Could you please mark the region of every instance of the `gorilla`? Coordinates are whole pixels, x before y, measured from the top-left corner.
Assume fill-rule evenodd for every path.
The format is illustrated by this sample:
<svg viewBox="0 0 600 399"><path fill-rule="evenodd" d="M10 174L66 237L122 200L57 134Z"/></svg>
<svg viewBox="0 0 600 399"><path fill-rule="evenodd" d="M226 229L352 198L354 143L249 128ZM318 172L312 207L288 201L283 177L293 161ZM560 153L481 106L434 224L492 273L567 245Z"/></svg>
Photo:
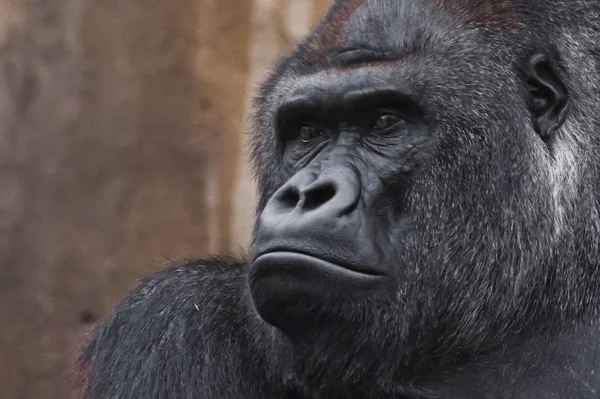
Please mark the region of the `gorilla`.
<svg viewBox="0 0 600 399"><path fill-rule="evenodd" d="M249 259L210 258L175 265L144 279L91 334L80 357L86 399L130 398L257 399L600 398L600 4L597 0L336 0L321 23L291 54L281 59L257 93L251 126L252 160L260 193Z"/></svg>

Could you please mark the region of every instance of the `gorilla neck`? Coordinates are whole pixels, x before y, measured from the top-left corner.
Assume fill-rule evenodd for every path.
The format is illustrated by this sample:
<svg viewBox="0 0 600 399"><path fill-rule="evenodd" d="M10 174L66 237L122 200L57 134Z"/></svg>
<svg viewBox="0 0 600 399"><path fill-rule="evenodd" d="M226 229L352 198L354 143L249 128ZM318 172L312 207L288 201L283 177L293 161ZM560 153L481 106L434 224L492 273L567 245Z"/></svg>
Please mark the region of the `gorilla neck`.
<svg viewBox="0 0 600 399"><path fill-rule="evenodd" d="M297 386L298 392L319 392L319 396L312 396L307 394L306 398L355 399L366 397L420 399L443 397L454 398L498 398L529 399L535 397L593 399L600 390L600 348L597 344L600 339L600 322L593 325L576 325L558 335L542 334L533 336L523 344L504 351L495 352L483 358L473 359L459 368L414 374L407 370L398 375L399 366L388 357L377 365L372 360L382 360L385 354L371 353L371 359L358 348L347 348L346 355L339 358L324 357L318 345L312 348L302 345L298 347L281 336L280 355L288 359L286 367L279 363L279 371L288 370L300 378L291 384Z"/></svg>

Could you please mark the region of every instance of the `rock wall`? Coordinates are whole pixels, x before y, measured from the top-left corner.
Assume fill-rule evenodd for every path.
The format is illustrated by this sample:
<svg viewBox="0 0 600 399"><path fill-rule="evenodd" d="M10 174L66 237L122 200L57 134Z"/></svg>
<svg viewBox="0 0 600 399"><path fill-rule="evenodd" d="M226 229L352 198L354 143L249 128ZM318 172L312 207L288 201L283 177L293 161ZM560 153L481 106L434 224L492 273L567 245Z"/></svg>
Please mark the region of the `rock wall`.
<svg viewBox="0 0 600 399"><path fill-rule="evenodd" d="M303 34L322 12L324 0L205 0L157 1L139 0L34 0L27 2L0 0L0 326L0 398L74 398L70 369L84 333L109 311L136 279L174 260L246 247L252 222L253 189L243 157L246 145L243 133L250 90L275 58Z"/></svg>

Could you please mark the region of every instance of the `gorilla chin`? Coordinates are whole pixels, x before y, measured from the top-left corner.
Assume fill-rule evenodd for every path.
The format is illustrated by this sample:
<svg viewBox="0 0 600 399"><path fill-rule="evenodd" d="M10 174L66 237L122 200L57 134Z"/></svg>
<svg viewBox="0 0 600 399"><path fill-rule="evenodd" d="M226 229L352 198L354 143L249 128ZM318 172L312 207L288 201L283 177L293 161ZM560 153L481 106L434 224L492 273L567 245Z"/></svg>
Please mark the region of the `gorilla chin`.
<svg viewBox="0 0 600 399"><path fill-rule="evenodd" d="M318 310L326 299L329 304L337 298L341 301L364 299L369 292L377 293L387 277L378 267L359 267L339 260L330 261L314 255L281 248L276 250L259 254L251 265L249 275L250 293L256 310L264 321L283 330L291 330L317 322L318 317L310 317L322 314Z"/></svg>

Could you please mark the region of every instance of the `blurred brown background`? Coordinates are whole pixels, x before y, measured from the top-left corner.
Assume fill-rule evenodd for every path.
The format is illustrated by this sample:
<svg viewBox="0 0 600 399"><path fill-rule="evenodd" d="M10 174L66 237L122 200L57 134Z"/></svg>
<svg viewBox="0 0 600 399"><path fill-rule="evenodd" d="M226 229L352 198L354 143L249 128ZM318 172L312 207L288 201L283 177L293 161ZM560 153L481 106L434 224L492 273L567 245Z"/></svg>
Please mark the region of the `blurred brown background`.
<svg viewBox="0 0 600 399"><path fill-rule="evenodd" d="M328 0L0 0L0 399L75 398L70 391L69 372L84 333L105 315L136 279L177 259L244 249L248 243L252 220L254 190L244 158L246 145L243 133L250 93L274 61L315 24L328 6Z"/></svg>

